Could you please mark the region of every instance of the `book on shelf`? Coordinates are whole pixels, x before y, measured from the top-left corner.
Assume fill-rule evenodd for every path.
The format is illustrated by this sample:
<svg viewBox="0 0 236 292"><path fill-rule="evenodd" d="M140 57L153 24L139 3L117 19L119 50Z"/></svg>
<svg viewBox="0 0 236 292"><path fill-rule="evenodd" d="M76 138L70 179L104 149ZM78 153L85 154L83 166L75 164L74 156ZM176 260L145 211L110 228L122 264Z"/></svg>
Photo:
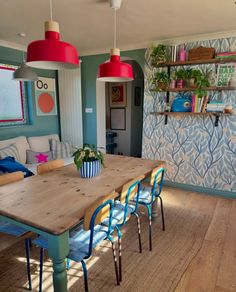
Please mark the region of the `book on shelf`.
<svg viewBox="0 0 236 292"><path fill-rule="evenodd" d="M198 113L201 112L205 112L207 104L209 100L209 96L201 97L196 96L198 95L193 95L192 98L192 112Z"/></svg>
<svg viewBox="0 0 236 292"><path fill-rule="evenodd" d="M226 58L231 59L236 59L236 52L225 52L221 53L218 53L215 57L215 58L220 59L228 59Z"/></svg>
<svg viewBox="0 0 236 292"><path fill-rule="evenodd" d="M225 104L222 102L213 101L211 102L208 104L207 103L206 111L209 112L218 112L223 113L225 108Z"/></svg>

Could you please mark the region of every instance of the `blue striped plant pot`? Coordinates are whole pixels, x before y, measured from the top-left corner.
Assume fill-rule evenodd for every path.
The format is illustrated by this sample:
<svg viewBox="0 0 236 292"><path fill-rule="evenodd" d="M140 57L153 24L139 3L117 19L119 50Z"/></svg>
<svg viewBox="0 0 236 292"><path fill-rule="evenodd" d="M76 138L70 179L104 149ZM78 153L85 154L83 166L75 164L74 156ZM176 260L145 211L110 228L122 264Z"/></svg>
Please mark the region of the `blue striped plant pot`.
<svg viewBox="0 0 236 292"><path fill-rule="evenodd" d="M80 169L80 173L81 177L85 178L89 178L94 177L100 174L101 170L101 164L100 160L94 160L96 161L88 162L83 162L83 164Z"/></svg>

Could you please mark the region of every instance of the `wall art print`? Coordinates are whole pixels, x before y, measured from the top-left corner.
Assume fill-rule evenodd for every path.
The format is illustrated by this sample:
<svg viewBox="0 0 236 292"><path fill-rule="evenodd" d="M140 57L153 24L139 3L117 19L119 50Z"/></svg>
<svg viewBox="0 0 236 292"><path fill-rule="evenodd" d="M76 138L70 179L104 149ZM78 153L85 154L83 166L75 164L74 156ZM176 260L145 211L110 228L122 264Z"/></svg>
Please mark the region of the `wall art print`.
<svg viewBox="0 0 236 292"><path fill-rule="evenodd" d="M49 78L39 77L39 78L35 83L35 92L36 110L37 116L42 116L57 115L57 105L56 96L55 79L53 78Z"/></svg>
<svg viewBox="0 0 236 292"><path fill-rule="evenodd" d="M110 106L111 107L125 107L126 105L126 83L111 83L110 82L109 87Z"/></svg>
<svg viewBox="0 0 236 292"><path fill-rule="evenodd" d="M236 192L236 115L220 117L218 127L214 126L215 117L211 116L184 116L168 117L168 122L165 126L163 116L149 114L152 112L156 112L165 110L165 93L157 93L150 90L152 88L151 79L156 70L151 66L150 57L150 49L146 50L145 81L144 112L142 158L166 160L167 164L166 180L173 182L220 190L225 191ZM236 50L236 38L226 38L206 41L186 43L186 50L201 46L214 47L217 53L232 50ZM224 102L232 105L236 108L236 91L234 91L211 92L211 99ZM215 65L209 64L207 65L199 65L195 67L205 71L207 70L216 70ZM173 92L170 97L172 100L176 96Z"/></svg>

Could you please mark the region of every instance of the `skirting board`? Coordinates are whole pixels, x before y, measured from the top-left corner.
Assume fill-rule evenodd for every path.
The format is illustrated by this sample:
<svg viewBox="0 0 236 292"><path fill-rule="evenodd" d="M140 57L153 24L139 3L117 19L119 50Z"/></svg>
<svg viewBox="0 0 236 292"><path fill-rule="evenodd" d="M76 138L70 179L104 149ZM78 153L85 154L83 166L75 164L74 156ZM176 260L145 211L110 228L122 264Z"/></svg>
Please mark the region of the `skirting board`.
<svg viewBox="0 0 236 292"><path fill-rule="evenodd" d="M179 183L168 181L164 181L164 186L172 187L175 188L179 188L185 190L196 192L206 193L210 195L221 196L225 198L229 198L236 199L236 192L233 192L216 189L201 187L193 185Z"/></svg>

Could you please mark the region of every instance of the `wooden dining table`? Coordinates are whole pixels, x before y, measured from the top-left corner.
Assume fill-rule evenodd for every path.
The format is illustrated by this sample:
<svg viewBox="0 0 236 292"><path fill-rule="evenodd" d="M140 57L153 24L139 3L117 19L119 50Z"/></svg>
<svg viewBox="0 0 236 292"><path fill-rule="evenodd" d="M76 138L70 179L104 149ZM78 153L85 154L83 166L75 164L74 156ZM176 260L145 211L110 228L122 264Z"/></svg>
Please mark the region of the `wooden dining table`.
<svg viewBox="0 0 236 292"><path fill-rule="evenodd" d="M31 231L48 238L48 252L53 264L53 281L54 291L59 292L63 292L67 291L67 275L65 263L65 259L69 252L69 230L80 223L85 213L86 208L95 202L99 197L110 194L115 191L119 192L125 183L142 175L146 177L149 175L154 167L164 165L163 161L152 160L130 157L114 155L105 155L105 166L102 170L100 175L91 179L81 178L74 164L71 164L45 174L32 176L22 181L0 187L0 220L8 220Z"/></svg>

